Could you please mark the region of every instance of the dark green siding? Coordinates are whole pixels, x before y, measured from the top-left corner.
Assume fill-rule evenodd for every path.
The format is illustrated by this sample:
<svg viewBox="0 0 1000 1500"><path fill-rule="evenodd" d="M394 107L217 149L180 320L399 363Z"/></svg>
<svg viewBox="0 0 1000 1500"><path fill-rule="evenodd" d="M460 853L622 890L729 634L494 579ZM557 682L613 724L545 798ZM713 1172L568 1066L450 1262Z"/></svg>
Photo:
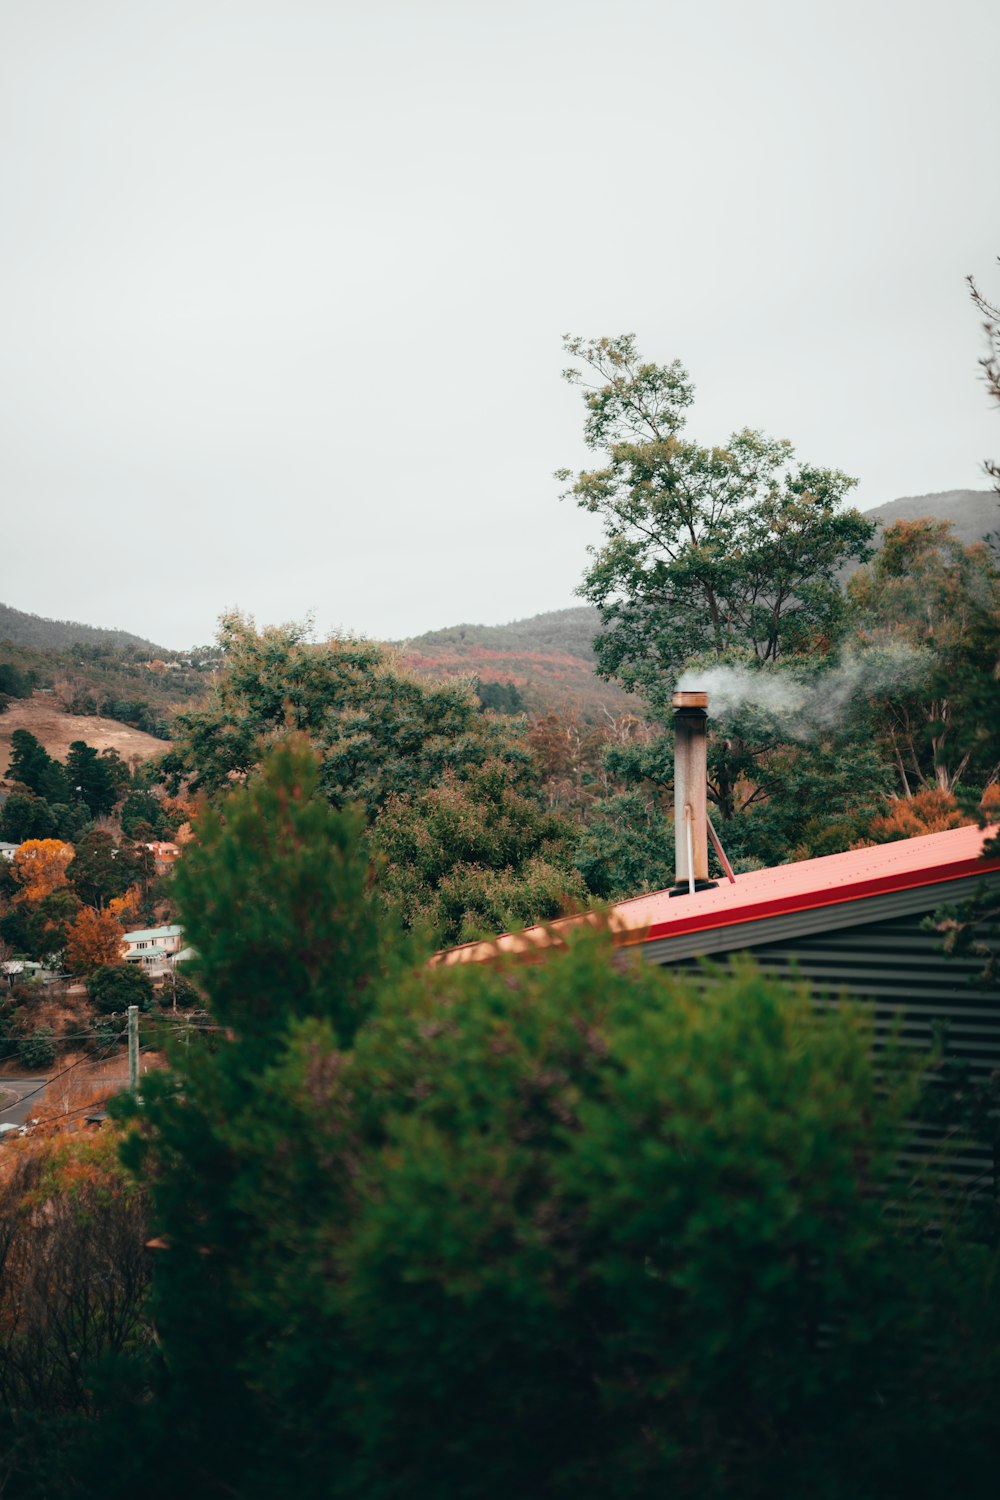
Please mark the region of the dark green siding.
<svg viewBox="0 0 1000 1500"><path fill-rule="evenodd" d="M972 1085L987 1085L1000 1069L1000 990L978 988L972 981L982 968L982 959L950 957L943 952L941 935L923 929L926 911L893 919L796 936L754 945L748 952L765 971L808 982L817 1005L835 1003L838 996L846 996L874 1009L876 1039L883 1040L892 1029L901 1044L930 1056L939 1024L946 1024L950 1053L970 1064ZM946 1140L938 1129L917 1125L907 1162L940 1160L943 1175L953 1175L965 1187L993 1185L997 1167L992 1150L984 1144ZM687 971L699 962L688 956L672 966ZM725 965L731 956L715 952L711 962Z"/></svg>

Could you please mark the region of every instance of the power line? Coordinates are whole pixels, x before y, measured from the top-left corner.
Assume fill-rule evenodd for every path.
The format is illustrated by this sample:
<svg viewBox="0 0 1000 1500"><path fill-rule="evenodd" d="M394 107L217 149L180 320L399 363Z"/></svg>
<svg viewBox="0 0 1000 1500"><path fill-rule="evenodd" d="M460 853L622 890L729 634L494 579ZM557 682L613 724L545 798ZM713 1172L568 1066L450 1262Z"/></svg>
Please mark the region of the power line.
<svg viewBox="0 0 1000 1500"><path fill-rule="evenodd" d="M96 1058L85 1056L61 1070L36 1088L21 1096L12 1104L0 1109L1 1114L18 1107L36 1094L43 1092L59 1079L75 1069L85 1063L99 1063L105 1060L119 1039L116 1037L112 1043Z"/></svg>

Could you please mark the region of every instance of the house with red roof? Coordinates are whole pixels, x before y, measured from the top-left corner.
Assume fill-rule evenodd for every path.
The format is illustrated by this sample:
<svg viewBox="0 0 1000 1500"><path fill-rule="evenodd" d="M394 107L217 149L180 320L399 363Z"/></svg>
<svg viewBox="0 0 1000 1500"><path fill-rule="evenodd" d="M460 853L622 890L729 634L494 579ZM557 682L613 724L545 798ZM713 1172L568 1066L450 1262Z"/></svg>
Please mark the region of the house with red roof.
<svg viewBox="0 0 1000 1500"><path fill-rule="evenodd" d="M1000 1072L1000 986L981 984L982 956L948 954L934 915L986 892L994 907L1000 905L1000 855L983 856L985 843L998 830L969 826L734 876L708 819L705 786L705 694L675 694L677 755L675 769L676 886L614 905L607 919L617 945L635 949L648 962L704 972L704 960L724 965L737 954L750 954L766 973L807 981L818 1004L850 998L874 1009L876 1038L892 1030L901 1044L928 1055L944 1030L950 1052L968 1065L970 1081L984 1083ZM436 956L442 963L476 962L508 952L535 959L561 944L569 929L602 918L577 916L489 941L466 944ZM962 1169L969 1179L1000 1166L972 1147ZM708 836L713 837L725 875L719 882L709 879Z"/></svg>

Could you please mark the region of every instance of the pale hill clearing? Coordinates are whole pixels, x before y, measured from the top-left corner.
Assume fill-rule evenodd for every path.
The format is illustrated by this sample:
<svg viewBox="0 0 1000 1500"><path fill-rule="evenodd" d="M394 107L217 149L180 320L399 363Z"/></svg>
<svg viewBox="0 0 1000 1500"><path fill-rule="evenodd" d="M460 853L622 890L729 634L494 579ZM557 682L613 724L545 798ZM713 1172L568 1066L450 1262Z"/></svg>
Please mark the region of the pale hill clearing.
<svg viewBox="0 0 1000 1500"><path fill-rule="evenodd" d="M105 717L75 715L62 712L58 702L50 693L35 693L31 699L12 700L6 712L0 715L0 777L5 775L10 759L12 733L18 729L26 729L40 741L51 757L64 761L71 743L79 739L98 749L114 748L126 762L134 755L146 760L164 753L171 747L168 742Z"/></svg>

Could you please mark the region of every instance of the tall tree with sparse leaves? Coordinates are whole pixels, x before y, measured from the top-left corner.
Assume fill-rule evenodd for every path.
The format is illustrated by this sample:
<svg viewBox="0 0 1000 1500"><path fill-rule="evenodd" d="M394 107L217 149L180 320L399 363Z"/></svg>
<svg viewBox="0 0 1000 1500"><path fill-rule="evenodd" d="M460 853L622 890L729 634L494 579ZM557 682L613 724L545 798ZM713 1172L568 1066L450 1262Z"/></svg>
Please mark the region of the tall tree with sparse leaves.
<svg viewBox="0 0 1000 1500"><path fill-rule="evenodd" d="M602 628L596 642L600 671L660 702L691 657L737 652L758 664L829 648L843 630L843 593L836 576L843 562L866 555L874 524L842 502L855 481L839 471L796 462L792 445L745 428L719 446L705 447L683 435L695 388L682 364L656 365L641 358L633 335L596 339L566 338L565 349L578 363L563 373L584 390L586 445L603 459L599 467L578 473L566 494L603 521L605 538L588 569L580 592L601 610ZM572 480L569 469L557 477Z"/></svg>

